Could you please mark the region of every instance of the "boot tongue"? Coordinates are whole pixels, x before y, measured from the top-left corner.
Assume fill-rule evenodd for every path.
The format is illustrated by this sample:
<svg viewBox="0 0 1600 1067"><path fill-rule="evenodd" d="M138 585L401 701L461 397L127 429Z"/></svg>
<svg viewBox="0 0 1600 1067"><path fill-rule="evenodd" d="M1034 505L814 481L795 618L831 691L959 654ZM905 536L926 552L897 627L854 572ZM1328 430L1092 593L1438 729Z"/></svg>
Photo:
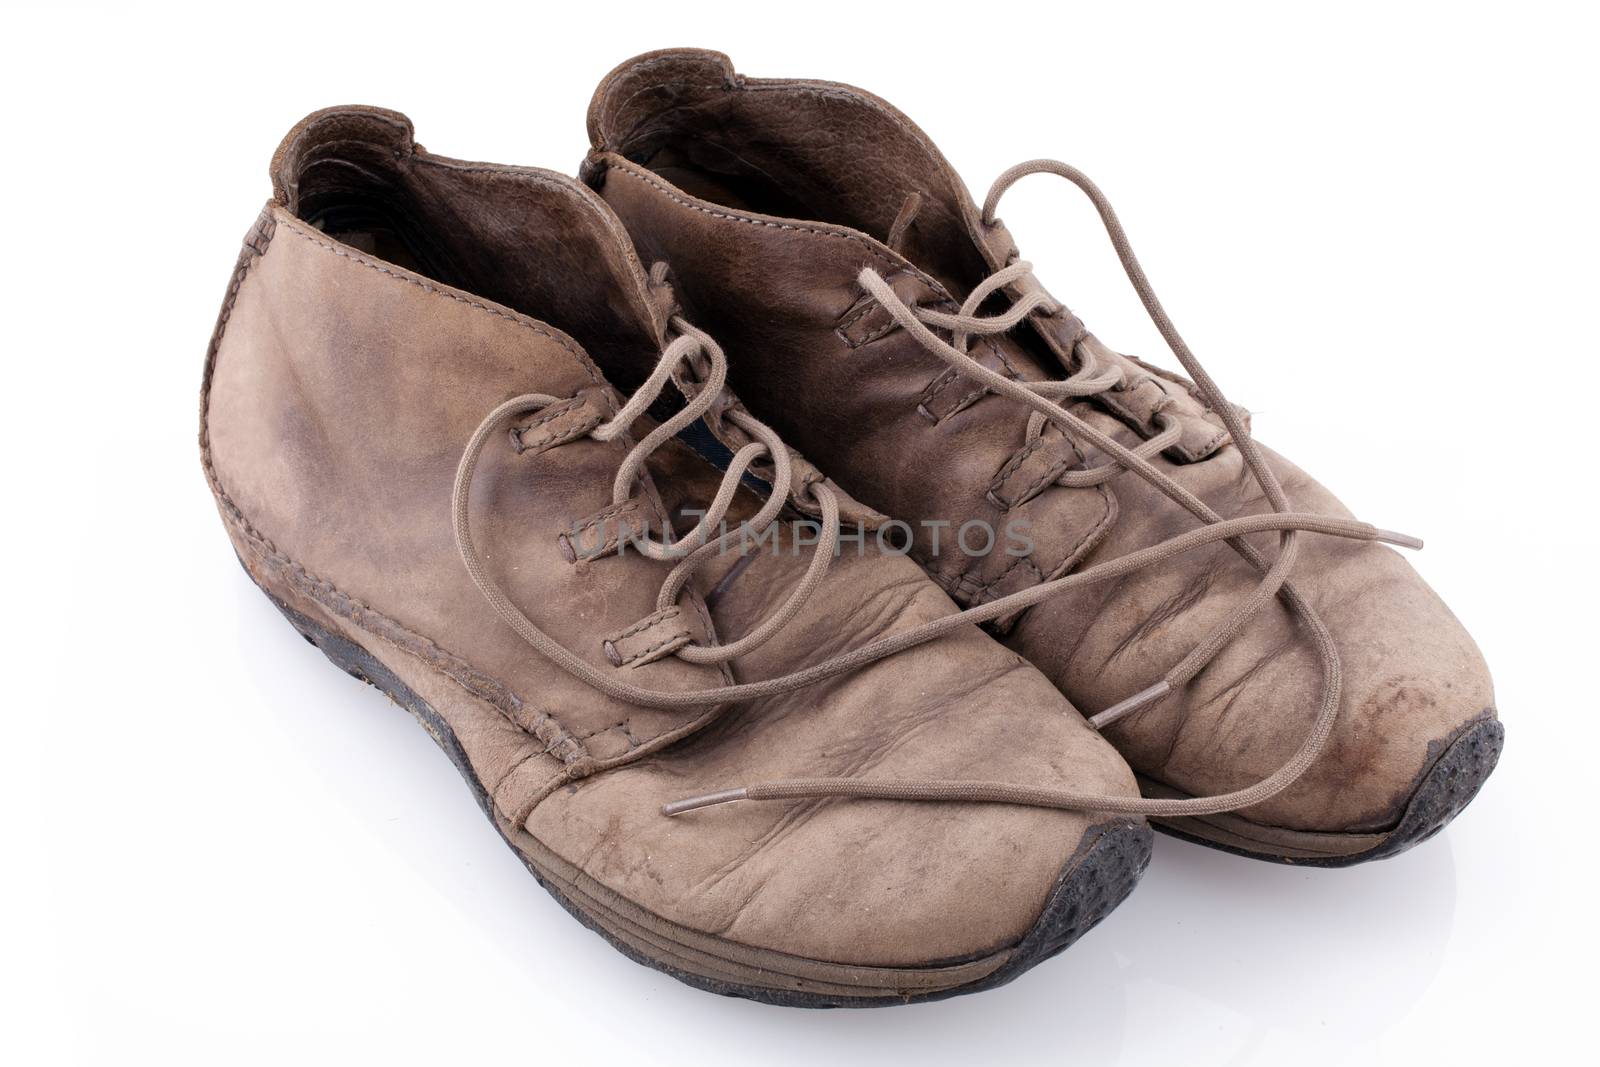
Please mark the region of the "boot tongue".
<svg viewBox="0 0 1600 1067"><path fill-rule="evenodd" d="M895 190L900 197L900 208L885 232L876 235L892 250L938 280L953 294L963 296L995 269L980 238L980 227L970 198L964 188L940 191L914 188ZM897 176L889 173L884 179L898 184Z"/></svg>
<svg viewBox="0 0 1600 1067"><path fill-rule="evenodd" d="M913 191L905 199L891 226L885 241L889 248L899 254L904 254L904 242L907 230L913 225L922 208L923 198L920 193Z"/></svg>

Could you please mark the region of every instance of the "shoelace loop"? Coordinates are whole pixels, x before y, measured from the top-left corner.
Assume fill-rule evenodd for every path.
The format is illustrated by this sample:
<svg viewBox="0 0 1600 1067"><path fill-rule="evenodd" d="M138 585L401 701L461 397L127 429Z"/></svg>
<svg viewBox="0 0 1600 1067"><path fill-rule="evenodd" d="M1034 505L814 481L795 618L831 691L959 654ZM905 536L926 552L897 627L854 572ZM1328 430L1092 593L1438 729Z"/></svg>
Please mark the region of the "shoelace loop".
<svg viewBox="0 0 1600 1067"><path fill-rule="evenodd" d="M1099 447L1111 459L1096 468L1064 473L1058 485L1093 485L1132 471L1196 516L1201 526L1154 545L875 641L784 676L696 691L663 692L633 685L591 665L535 626L493 581L471 539L468 502L473 475L486 440L508 418L557 399L533 393L506 401L485 417L463 451L452 494L453 527L468 572L498 614L541 654L596 689L617 699L656 708L699 708L791 692L961 629L1022 611L1066 590L1132 573L1209 544L1225 542L1263 573L1259 583L1212 633L1154 684L1089 718L1100 729L1189 682L1273 596L1280 596L1306 625L1322 669L1323 697L1311 730L1294 755L1268 777L1248 787L1217 796L1176 799L1129 798L999 782L818 778L760 783L674 802L661 809L668 815L738 800L850 797L920 801L993 802L1160 817L1203 815L1258 804L1287 788L1315 762L1332 731L1340 701L1341 677L1338 653L1326 625L1288 580L1301 531L1420 549L1421 541L1353 520L1297 513L1235 410L1185 344L1156 298L1110 205L1086 175L1063 163L1039 159L1013 167L997 179L984 203L983 221L992 227L1000 196L1021 177L1044 171L1066 177L1085 191L1099 212L1125 271L1165 341L1222 420L1273 510L1227 520L1149 461L1175 440L1176 424L1157 425L1158 433L1132 450L1062 406L1061 400L1088 397L1124 384L1120 369L1099 365L1083 347L1079 369L1060 381L1022 382L994 372L965 354L969 337L1004 333L1037 312L1058 315L1065 307L1033 279L1031 264L1020 260L996 271L974 288L955 314L906 304L872 268L862 270L858 281L908 334L963 375L1030 408L1028 439L1036 439L1048 422ZM797 487L787 448L771 429L735 406L725 416L756 440L736 451L707 513L690 533L669 544L651 543L650 553L662 560L688 550L663 583L657 605L673 605L698 567L752 530L763 530L776 519L787 501L808 492L822 512L824 533L807 571L780 608L741 639L726 645L685 645L673 654L692 663L726 662L769 640L798 613L826 575L839 528L838 498L822 482ZM667 345L650 377L610 420L589 433L598 440L616 440L655 402L679 366L696 355L707 357L702 380L680 412L650 430L625 456L613 486L614 502L625 502L652 451L709 411L726 386L726 357L714 340L675 315L676 338ZM758 513L740 527L711 539L708 533L725 518L745 473L764 456L773 463L772 492ZM983 300L1010 285L1023 294L998 316L977 315ZM1280 534L1280 553L1271 561L1242 538L1271 530ZM932 330L948 331L948 343Z"/></svg>
<svg viewBox="0 0 1600 1067"><path fill-rule="evenodd" d="M780 607L744 636L728 644L708 645L690 642L673 653L691 664L718 664L745 655L773 637L796 615L827 575L839 529L838 498L823 484L798 485L788 449L774 431L742 410L733 408L724 415L755 439L735 452L713 499L694 529L676 540L661 543L640 530L628 543L657 561L677 560L657 594L657 611L674 606L696 571L713 557L743 543L775 521L788 499L809 499L821 512L822 531L805 574ZM613 483L613 504L622 505L629 500L651 454L706 413L724 392L727 366L725 354L713 339L676 315L670 322L677 335L663 350L650 376L611 418L586 434L601 443L617 440L655 402L677 371L698 355L706 358L705 375L682 408L650 431L625 454ZM453 491L452 512L458 547L473 579L502 617L543 652L554 643L512 604L489 574L472 540L468 505L472 478L485 443L504 420L560 402L543 394L526 394L499 405L478 427L464 452ZM772 492L755 516L733 528L711 535L722 527L746 473L762 459L770 460ZM612 695L646 704L659 693L621 684ZM590 667L578 675L608 693L619 684ZM564 648L556 660L570 670L576 657Z"/></svg>

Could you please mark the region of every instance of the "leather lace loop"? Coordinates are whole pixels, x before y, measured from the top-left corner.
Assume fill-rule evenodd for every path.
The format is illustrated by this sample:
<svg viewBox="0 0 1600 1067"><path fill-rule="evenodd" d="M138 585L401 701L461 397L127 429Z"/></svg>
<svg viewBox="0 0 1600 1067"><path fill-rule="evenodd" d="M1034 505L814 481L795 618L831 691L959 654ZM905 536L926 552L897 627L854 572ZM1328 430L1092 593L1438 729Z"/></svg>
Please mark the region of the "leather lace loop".
<svg viewBox="0 0 1600 1067"><path fill-rule="evenodd" d="M984 202L983 220L992 226L999 199L1010 185L1029 173L1052 172L1079 184L1098 209L1127 274L1166 342L1226 426L1273 511L1227 520L1149 461L1178 438L1177 424L1158 415L1156 436L1130 449L1074 414L1061 402L1094 396L1125 384L1120 368L1099 365L1086 346L1079 345L1080 367L1060 381L1021 382L988 369L966 353L970 337L1004 333L1036 313L1054 315L1066 310L1034 280L1031 265L1020 260L996 271L974 288L955 314L906 304L870 267L858 276L863 287L910 336L961 374L1029 408L1028 440L1036 440L1046 423L1097 446L1110 459L1095 468L1063 472L1056 484L1092 486L1132 471L1194 515L1201 525L1168 540L876 640L785 676L701 690L660 692L626 682L577 656L532 623L490 577L471 539L468 502L473 475L485 444L506 419L558 400L534 393L511 399L491 412L470 438L458 467L451 505L456 541L469 573L495 611L543 656L612 698L655 708L700 708L791 692L964 628L1014 614L1070 589L1126 575L1207 545L1225 541L1263 574L1257 585L1208 636L1157 682L1089 719L1100 729L1190 681L1272 597L1280 596L1305 625L1322 667L1322 698L1313 726L1297 752L1272 774L1251 786L1216 796L1176 799L1132 798L1013 783L826 778L755 784L676 802L663 808L667 815L737 800L849 797L935 802L992 802L1161 817L1211 814L1261 803L1288 787L1316 761L1332 732L1340 701L1340 658L1325 624L1289 581L1301 532L1420 548L1422 542L1354 520L1296 513L1240 417L1187 347L1161 308L1105 196L1076 169L1053 161L1031 161L1002 173ZM770 640L797 614L826 577L839 531L838 499L823 481L798 486L788 450L772 430L735 406L724 415L755 439L736 453L705 516L690 533L669 544L650 542L645 551L658 559L682 557L661 585L658 610L672 608L698 567L776 520L785 503L810 494L822 512L823 537L802 579L779 608L743 637L727 645L685 644L671 654L692 663L724 663ZM651 406L681 365L705 357L701 385L682 410L653 429L626 454L614 482L614 500L625 501L651 452L712 408L724 391L727 359L714 340L675 315L676 338L666 346L652 374L613 418L589 433L598 440L614 440ZM758 513L740 527L711 538L710 531L724 520L744 474L760 460L771 462L773 491ZM987 317L976 313L988 296L1007 287L1020 294L1003 313ZM1269 530L1280 534L1280 553L1271 561L1242 538Z"/></svg>

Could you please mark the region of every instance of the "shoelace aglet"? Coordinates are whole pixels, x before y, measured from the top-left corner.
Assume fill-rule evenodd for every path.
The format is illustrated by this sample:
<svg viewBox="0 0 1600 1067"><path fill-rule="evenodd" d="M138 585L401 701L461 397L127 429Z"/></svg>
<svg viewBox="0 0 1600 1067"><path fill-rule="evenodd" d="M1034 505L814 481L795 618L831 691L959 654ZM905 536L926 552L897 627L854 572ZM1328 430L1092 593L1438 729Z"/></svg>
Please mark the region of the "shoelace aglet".
<svg viewBox="0 0 1600 1067"><path fill-rule="evenodd" d="M673 816L696 809L747 799L747 790L743 787L702 795L668 803L662 806L661 811L664 816Z"/></svg>
<svg viewBox="0 0 1600 1067"><path fill-rule="evenodd" d="M1425 546L1422 539L1393 531L1382 529L1375 529L1375 539L1390 544L1414 550L1420 550Z"/></svg>
<svg viewBox="0 0 1600 1067"><path fill-rule="evenodd" d="M1097 730L1101 729L1152 701L1166 695L1171 689L1170 684L1164 679L1147 688L1121 701L1088 719L1089 724Z"/></svg>

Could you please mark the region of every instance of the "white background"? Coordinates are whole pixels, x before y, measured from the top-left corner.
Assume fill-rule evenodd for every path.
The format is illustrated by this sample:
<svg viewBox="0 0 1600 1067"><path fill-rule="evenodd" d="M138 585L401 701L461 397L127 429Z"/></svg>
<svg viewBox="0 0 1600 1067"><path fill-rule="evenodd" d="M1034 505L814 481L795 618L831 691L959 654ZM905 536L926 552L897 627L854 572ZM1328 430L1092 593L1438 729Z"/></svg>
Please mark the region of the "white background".
<svg viewBox="0 0 1600 1067"><path fill-rule="evenodd" d="M0 17L6 502L0 1057L12 1063L867 1063L1022 1062L1219 1064L1545 1061L1581 1048L1594 999L1595 515L1597 305L1596 24L1584 5L1127 6L1062 4L619 4L203 5L189 11L12 3ZM575 168L589 93L608 68L639 51L680 43L722 48L749 75L840 79L887 96L927 130L977 190L1011 162L1047 154L1084 166L1111 196L1178 325L1266 440L1321 477L1364 519L1429 538L1416 562L1480 640L1494 671L1509 743L1499 772L1444 835L1395 860L1339 872L1272 867L1158 837L1151 871L1129 902L1075 947L999 991L911 1008L807 1013L712 997L626 961L547 898L484 821L453 769L408 717L324 663L250 586L234 561L200 474L194 434L201 358L240 239L267 194L266 163L280 136L309 109L359 101L406 110L429 148L452 156ZM1166 361L1087 206L1064 184L1036 178L1010 194L1004 216L1049 285L1112 344Z"/></svg>

